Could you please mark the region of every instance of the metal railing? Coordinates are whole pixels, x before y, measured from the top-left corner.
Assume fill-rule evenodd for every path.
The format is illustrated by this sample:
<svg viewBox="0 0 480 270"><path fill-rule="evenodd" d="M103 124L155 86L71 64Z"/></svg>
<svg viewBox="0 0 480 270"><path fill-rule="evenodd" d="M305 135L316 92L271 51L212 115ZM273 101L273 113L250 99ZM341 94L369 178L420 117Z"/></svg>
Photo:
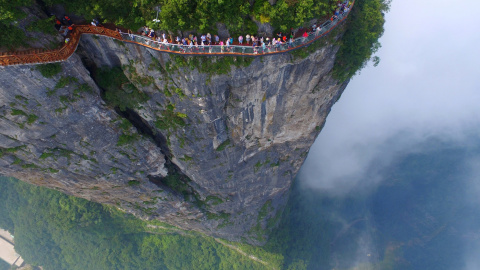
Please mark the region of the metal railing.
<svg viewBox="0 0 480 270"><path fill-rule="evenodd" d="M350 12L355 2L354 0L348 10L334 19L323 23L321 29L310 33L305 37L296 38L290 41L269 45L252 46L232 45L182 45L157 41L145 36L118 32L114 30L90 25L80 25L74 26L73 32L69 35L70 41L60 48L46 51L37 49L22 52L6 53L0 53L0 66L40 64L58 62L67 60L75 51L80 40L81 35L88 34L107 36L125 42L141 45L159 51L169 53L189 55L231 55L250 56L252 57L282 53L295 50L309 45L327 34L343 21L344 21Z"/></svg>
<svg viewBox="0 0 480 270"><path fill-rule="evenodd" d="M300 37L284 42L275 44L255 46L229 45L185 45L172 43L168 43L156 40L149 37L130 33L120 33L124 41L140 44L153 49L165 52L190 55L207 54L241 55L250 55L250 56L281 53L301 48L310 44L328 33L347 17L351 9L351 7L347 13L339 14L337 18L328 21L322 24L321 30L317 30L309 33L307 37Z"/></svg>

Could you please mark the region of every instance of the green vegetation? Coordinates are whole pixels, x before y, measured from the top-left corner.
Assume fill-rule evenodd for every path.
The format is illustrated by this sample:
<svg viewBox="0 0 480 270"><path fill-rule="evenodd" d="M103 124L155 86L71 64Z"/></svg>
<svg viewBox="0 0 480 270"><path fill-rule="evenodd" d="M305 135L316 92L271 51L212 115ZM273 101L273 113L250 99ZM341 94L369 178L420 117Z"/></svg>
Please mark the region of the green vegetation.
<svg viewBox="0 0 480 270"><path fill-rule="evenodd" d="M50 64L45 64L37 66L37 70L45 77L47 78L51 78L62 71L62 67L60 63L48 63Z"/></svg>
<svg viewBox="0 0 480 270"><path fill-rule="evenodd" d="M230 143L230 139L228 139L226 140L219 145L216 150L217 151L223 151L229 144L230 146L231 141Z"/></svg>
<svg viewBox="0 0 480 270"><path fill-rule="evenodd" d="M212 205L217 205L223 203L223 200L222 199L218 197L213 195L209 195L208 197L207 195L205 202L207 203L211 202Z"/></svg>
<svg viewBox="0 0 480 270"><path fill-rule="evenodd" d="M221 212L217 214L211 213L212 212L207 212L206 214L208 219L212 219L217 220L221 219L225 220L229 218L230 216L230 214L229 213Z"/></svg>
<svg viewBox="0 0 480 270"><path fill-rule="evenodd" d="M0 33L2 33L0 36L0 47L6 47L12 49L24 46L26 41L26 37L23 31L16 27L17 21L25 17L27 15L19 9L19 7L32 5L33 0L18 0L14 1L4 0L0 0Z"/></svg>
<svg viewBox="0 0 480 270"><path fill-rule="evenodd" d="M179 158L180 160L185 161L190 161L194 159L190 156L186 155L185 154L183 158Z"/></svg>
<svg viewBox="0 0 480 270"><path fill-rule="evenodd" d="M248 67L252 63L254 59L250 57L231 56L221 57L193 56L188 56L172 55L173 63L171 62L167 63L166 68L168 72L176 70L180 67L187 68L187 67L192 70L197 69L201 73L205 73L211 76L214 75L228 74L231 70L231 66L242 67Z"/></svg>
<svg viewBox="0 0 480 270"><path fill-rule="evenodd" d="M4 156L5 154L14 153L18 151L19 150L26 148L25 144L20 146L9 148L0 148L0 158Z"/></svg>
<svg viewBox="0 0 480 270"><path fill-rule="evenodd" d="M175 106L174 104L171 104L167 105L166 110L161 111L161 116L154 122L155 126L159 129L165 130L169 130L170 129L175 130L179 127L182 127L186 125L184 118L186 118L186 114L175 112Z"/></svg>
<svg viewBox="0 0 480 270"><path fill-rule="evenodd" d="M104 96L105 101L110 105L118 108L123 111L129 108L133 109L138 107L141 103L145 102L149 99L148 95L136 88L134 84L129 81L120 67L116 67L110 68L106 66L95 71L94 76L99 86L105 91Z"/></svg>
<svg viewBox="0 0 480 270"><path fill-rule="evenodd" d="M67 86L71 83L75 83L78 82L78 79L74 77L70 76L62 76L57 82L54 88L55 90L63 88Z"/></svg>
<svg viewBox="0 0 480 270"><path fill-rule="evenodd" d="M31 24L27 26L27 30L29 31L33 31L40 32L48 34L56 34L57 32L54 26L55 24L55 15L51 17L45 19L41 19L33 22Z"/></svg>
<svg viewBox="0 0 480 270"><path fill-rule="evenodd" d="M191 195L194 193L192 188L187 183L191 180L186 177L177 173L169 173L166 177L162 178L161 183L182 195L186 197Z"/></svg>
<svg viewBox="0 0 480 270"><path fill-rule="evenodd" d="M257 218L257 222L255 226L251 228L249 232L253 237L259 241L264 241L266 236L269 231L266 230L263 225L263 221L268 214L274 210L271 200L268 200L262 207L259 212Z"/></svg>
<svg viewBox="0 0 480 270"><path fill-rule="evenodd" d="M155 221L150 223L167 229L159 231L146 227L147 223L119 211L112 207L105 206L63 194L59 192L30 185L16 180L0 177L0 202L3 207L0 208L0 226L15 234L16 249L29 264L40 265L50 270L63 269L79 270L90 269L104 270L111 269L206 269L267 269L261 264L256 262L217 242L213 239L192 233L184 236L170 233L171 226ZM154 230L156 234L148 234L149 230Z"/></svg>
<svg viewBox="0 0 480 270"><path fill-rule="evenodd" d="M390 0L357 0L347 20L345 33L338 42L340 49L336 56L333 74L336 79L343 81L352 77L367 64L369 60L373 59L375 66L379 61L379 57L371 57L380 47L378 40L382 35L384 30L384 13L388 11ZM341 28L337 28L328 34L327 39L321 39L306 47L290 52L294 57L302 59L307 57L314 51L328 43L334 43L334 37L340 34Z"/></svg>
<svg viewBox="0 0 480 270"><path fill-rule="evenodd" d="M80 93L92 93L93 91L93 89L86 83L82 83L84 84L79 84L74 90L73 95L77 97L81 96L80 95Z"/></svg>
<svg viewBox="0 0 480 270"><path fill-rule="evenodd" d="M38 118L39 117L33 114L29 114L27 117L27 124L33 124Z"/></svg>
<svg viewBox="0 0 480 270"><path fill-rule="evenodd" d="M270 159L268 157L263 163L260 161L257 162L254 166L254 173L255 173L261 168L266 165L270 163L270 167L275 167L280 165L279 161L276 162L278 163L271 163Z"/></svg>
<svg viewBox="0 0 480 270"><path fill-rule="evenodd" d="M124 118L119 118L119 122L120 122L119 126L122 130L127 131L129 131L132 127L133 129L133 124L132 126L131 122Z"/></svg>
<svg viewBox="0 0 480 270"><path fill-rule="evenodd" d="M320 265L330 269L453 269L462 263L462 236L466 233L462 217L469 216L476 220L476 225L471 227L472 233L478 226L478 210L469 205L469 198L465 198L465 162L480 153L479 147L470 146L462 152L434 145L430 154L415 153L394 162L395 170L389 171L386 180L370 198L353 193L343 198L304 188L296 183L292 189L288 205L283 214L272 216L273 202L268 200L259 211L257 222L260 226L252 231L252 235L262 235L279 221L279 226L272 231L266 245L262 247L254 247L246 244L224 241L268 263L268 269L316 269ZM209 238L192 233L184 236L171 234L174 229L159 222L151 223L166 229L147 229L146 224L114 209L64 195L60 193L9 179L0 179L0 203L6 207L0 209L0 227L14 231L19 253L28 261L53 269L92 269L129 269L188 269L263 269L263 265L255 263ZM378 251L353 268L358 261L358 246L363 247L366 228L372 225L374 229L372 241ZM207 213L208 218L229 221L228 213ZM365 207L372 206L376 215L372 216ZM210 203L218 200L213 196L206 199ZM151 230L155 235L146 233ZM86 266L85 257L90 265Z"/></svg>
<svg viewBox="0 0 480 270"><path fill-rule="evenodd" d="M117 146L128 145L129 145L134 142L138 139L138 134L121 134L117 142Z"/></svg>
<svg viewBox="0 0 480 270"><path fill-rule="evenodd" d="M256 32L257 28L250 18L252 17L261 22L270 22L276 29L286 32L293 28L300 26L309 19L322 17L328 14L333 9L335 1L325 0L316 1L310 0L280 0L273 6L266 0L249 1L243 0L232 0L230 1L190 1L187 3L183 1L163 1L162 7L160 27L164 29L177 30L195 29L203 32L210 31L215 31L212 27L217 22L223 22L228 28L233 35L250 33L251 34Z"/></svg>
<svg viewBox="0 0 480 270"><path fill-rule="evenodd" d="M171 31L182 30L196 30L200 33L210 32L216 33L215 22L224 22L233 36L257 33L257 27L251 18L261 22L270 22L277 31L289 32L291 28L301 27L306 22L313 18L327 18L336 7L336 1L330 0L279 0L272 6L268 0L249 1L245 0L218 1L150 0L134 0L127 3L125 0L111 0L91 1L75 0L71 1L61 0L46 0L45 5L63 4L68 11L85 16L87 20L94 18L101 18L106 22L111 22L132 29L137 29L146 24L157 29L167 29ZM383 14L388 10L390 0L357 0L348 19L345 35L340 42L341 47L336 58L336 63L333 74L338 80L344 80L354 76L371 58L377 65L380 58L371 56L381 47L378 41L383 32L384 19ZM25 43L25 34L12 23L26 16L17 7L30 5L32 0L7 1L3 0L0 10L0 30L3 34L0 38L0 47L18 47ZM248 66L254 59L242 57L194 57L172 56L178 66L197 68L201 72L209 74L229 74L232 65L241 66ZM143 94L127 83L123 92L131 93L135 100L132 105L124 102L118 93L109 93L109 100L114 104L122 108L137 104L138 99L146 98ZM54 31L50 17L36 22L32 23L28 30L48 32ZM292 54L297 57L305 57L319 46L323 46L323 42L317 42ZM153 82L153 78L136 76L134 72L130 81L144 85L148 85ZM161 11L159 15L160 23L151 22L156 16L155 6L161 6ZM47 72L47 76L54 76Z"/></svg>
<svg viewBox="0 0 480 270"><path fill-rule="evenodd" d="M56 155L52 152L44 152L44 154L43 152L39 158L41 159L45 159L50 157L54 157L52 156Z"/></svg>
<svg viewBox="0 0 480 270"><path fill-rule="evenodd" d="M45 5L50 6L57 4L65 5L67 12L84 16L88 20L95 18L101 18L103 22L109 22L132 29L137 29L146 24L150 26L173 31L180 30L196 30L202 32L216 33L215 23L220 22L225 24L232 35L245 34L254 34L257 30L257 26L252 18L263 23L268 21L278 30L286 32L293 28L301 26L310 19L323 17L331 13L337 1L327 0L280 0L273 6L266 0L249 1L245 0L217 1L206 1L194 0L190 1L180 0L134 0L130 1L120 0L85 0L45 0ZM18 6L27 6L31 4L31 0L8 1L2 0L0 12L3 16L3 25L8 26L10 22L17 20L24 15L18 10ZM47 27L42 27L43 21L37 22L40 26L30 28L36 31L41 30L46 31ZM159 23L153 22L157 14L155 6L162 6L158 17Z"/></svg>
<svg viewBox="0 0 480 270"><path fill-rule="evenodd" d="M135 62L134 60L130 60L129 64L125 65L122 66L122 68L130 78L129 81L135 84L136 85L140 85L144 87L150 85L154 82L154 78L150 76L142 76L138 74L134 66Z"/></svg>
<svg viewBox="0 0 480 270"><path fill-rule="evenodd" d="M12 109L11 115L15 116L20 115L27 116L27 115L24 111L17 109Z"/></svg>
<svg viewBox="0 0 480 270"><path fill-rule="evenodd" d="M135 180L131 180L129 181L128 182L128 186L136 186L140 185L140 182Z"/></svg>
<svg viewBox="0 0 480 270"><path fill-rule="evenodd" d="M21 110L17 109L12 109L11 115L15 116L17 115L21 115L27 117L26 123L30 125L34 123L38 118L39 117L33 114L28 114Z"/></svg>
<svg viewBox="0 0 480 270"><path fill-rule="evenodd" d="M384 31L383 25L385 21L384 14L389 8L390 0L357 0L355 5L348 18L347 29L341 40L341 46L339 51L336 56L335 64L333 74L336 78L342 81L352 77L369 62L372 56L381 46L378 40L382 35ZM380 61L378 57L373 58L375 65Z"/></svg>
<svg viewBox="0 0 480 270"><path fill-rule="evenodd" d="M9 270L11 266L6 262L0 259L0 269L5 270Z"/></svg>

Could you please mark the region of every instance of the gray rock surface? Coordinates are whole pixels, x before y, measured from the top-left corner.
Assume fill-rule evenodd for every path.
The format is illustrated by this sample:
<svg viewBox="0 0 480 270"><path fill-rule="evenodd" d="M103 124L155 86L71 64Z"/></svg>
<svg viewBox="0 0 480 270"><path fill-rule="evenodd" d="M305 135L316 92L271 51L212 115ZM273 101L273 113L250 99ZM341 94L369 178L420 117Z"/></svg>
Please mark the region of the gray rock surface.
<svg viewBox="0 0 480 270"><path fill-rule="evenodd" d="M303 59L297 59L290 54L254 58L248 65L230 65L231 70L225 74L214 74L213 69L227 60L216 57L191 57L173 56L132 44L119 42L109 38L84 35L76 54L62 64L64 72L51 79L45 78L32 66L0 67L0 173L98 202L111 204L143 218L160 220L188 230L197 230L213 236L234 240L244 238L250 243L261 244L281 213L286 202L291 184L321 128L331 107L341 94L347 83L338 83L330 74L338 47L327 44ZM122 66L126 76L150 98L133 110L154 138L140 135L134 127L125 128L124 119L102 101L100 90L87 70L104 66ZM188 184L191 195L184 196L163 184L164 177L171 173L171 168L175 168L191 180ZM175 113L184 116L185 125L160 129L157 123L162 118L169 104L173 105ZM133 143L119 145L118 141L122 134L138 137ZM51 92L66 76L75 77L65 86ZM76 91L81 85L91 88L90 92ZM242 59L228 58L233 63Z"/></svg>

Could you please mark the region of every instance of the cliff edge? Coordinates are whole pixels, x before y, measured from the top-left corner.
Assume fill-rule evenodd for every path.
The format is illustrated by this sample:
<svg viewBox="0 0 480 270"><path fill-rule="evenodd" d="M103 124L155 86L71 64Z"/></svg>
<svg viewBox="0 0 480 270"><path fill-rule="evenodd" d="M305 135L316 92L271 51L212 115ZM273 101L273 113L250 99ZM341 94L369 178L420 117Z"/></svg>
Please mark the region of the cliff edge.
<svg viewBox="0 0 480 270"><path fill-rule="evenodd" d="M289 53L254 58L178 56L162 53L133 44L120 42L107 37L82 36L77 52L61 65L61 71L50 78L43 77L37 66L18 66L0 67L0 173L90 200L112 205L146 219L156 219L187 230L195 230L217 237L238 241L242 239L254 244L263 244L268 233L276 224L286 202L291 184L321 128L329 111L348 83L335 80L331 75L338 47L331 41L340 37L339 30L329 41L325 40L304 58Z"/></svg>

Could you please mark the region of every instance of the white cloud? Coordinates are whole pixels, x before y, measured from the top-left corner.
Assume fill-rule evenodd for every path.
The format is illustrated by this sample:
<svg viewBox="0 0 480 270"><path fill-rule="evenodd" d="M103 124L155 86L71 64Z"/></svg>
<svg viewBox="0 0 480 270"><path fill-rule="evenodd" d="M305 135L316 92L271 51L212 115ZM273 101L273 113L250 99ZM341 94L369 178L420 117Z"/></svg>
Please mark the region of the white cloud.
<svg viewBox="0 0 480 270"><path fill-rule="evenodd" d="M465 134L480 127L480 84L478 63L480 59L480 37L477 33L477 29L480 24L480 17L476 14L480 8L480 1L469 0L458 3L447 1L430 0L426 1L404 0L393 1L390 13L386 17L386 31L381 40L382 46L378 53L382 60L377 68L368 67L352 80L341 99L334 107L327 120L326 126L313 146L300 174L300 178L315 187L333 192L343 192L355 187L357 183L373 165L380 167L387 164L396 154L414 151L419 144L433 137L459 142L465 139ZM386 145L393 148L385 152ZM388 143L394 139L396 143Z"/></svg>

